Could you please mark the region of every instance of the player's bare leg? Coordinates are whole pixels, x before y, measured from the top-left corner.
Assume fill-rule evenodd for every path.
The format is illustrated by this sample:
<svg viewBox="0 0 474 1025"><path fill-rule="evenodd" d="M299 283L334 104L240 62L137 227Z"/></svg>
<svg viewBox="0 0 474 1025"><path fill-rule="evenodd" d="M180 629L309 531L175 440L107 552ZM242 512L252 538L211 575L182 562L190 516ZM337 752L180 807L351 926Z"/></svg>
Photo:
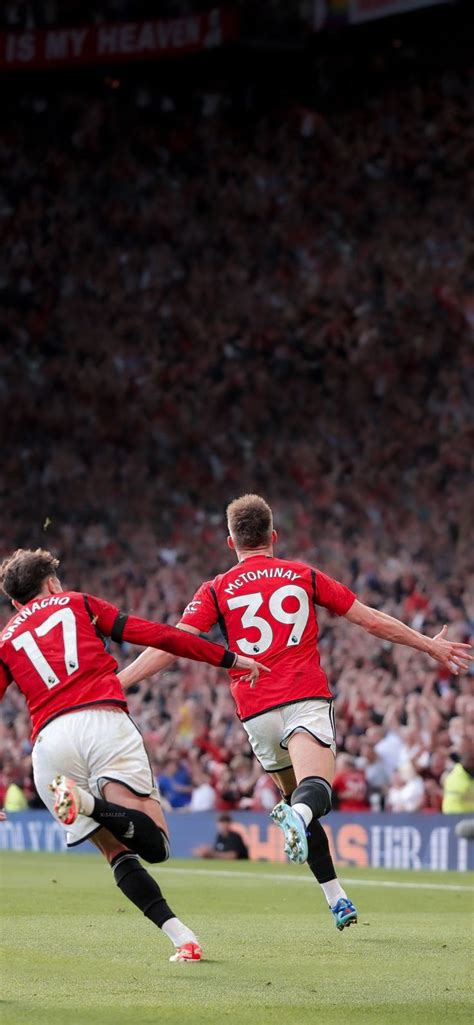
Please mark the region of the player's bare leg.
<svg viewBox="0 0 474 1025"><path fill-rule="evenodd" d="M303 863L308 857L307 828L312 819L325 815L331 809L331 786L334 775L334 756L330 748L318 743L307 731L293 733L288 742L288 749L294 772L296 787L291 800L291 807L281 804L276 806L271 813L274 820L283 829L285 836L285 851L292 861Z"/></svg>
<svg viewBox="0 0 474 1025"><path fill-rule="evenodd" d="M79 814L86 815L111 832L116 839L150 863L157 863L167 860L169 853L168 833L163 814L158 802L151 797L135 795L126 785L115 781L99 780L99 786L102 796L98 798L65 776L57 776L49 787L55 794L54 809L59 819L67 825L71 824Z"/></svg>
<svg viewBox="0 0 474 1025"><path fill-rule="evenodd" d="M307 859L309 867L322 888L339 930L357 922L357 911L338 881L326 834L319 820L319 816L330 810L330 788L334 775L334 766L335 760L331 750L322 746L308 734L296 733L289 741L288 748L294 767L286 769L272 775L286 802L291 802L291 810L304 821L308 848ZM320 811L321 800L327 792L325 785L329 788L329 807L324 811Z"/></svg>
<svg viewBox="0 0 474 1025"><path fill-rule="evenodd" d="M103 797L109 802L132 809L143 812L148 815L159 828L169 837L169 832L161 805L159 801L147 796L143 796L135 794L121 783L114 781L106 781L101 786L101 792Z"/></svg>
<svg viewBox="0 0 474 1025"><path fill-rule="evenodd" d="M118 841L107 829L101 828L90 839L106 858L112 869L117 884L125 896L141 910L147 918L155 924L170 940L175 948L175 953L169 958L172 962L196 962L202 960L202 950L194 933L182 922L177 918L167 903L158 884L140 863L137 854Z"/></svg>
<svg viewBox="0 0 474 1025"><path fill-rule="evenodd" d="M335 768L335 758L331 749L320 744L312 735L306 732L295 732L288 740L288 750L292 763L297 785L309 776L319 777L327 781L330 786L334 778Z"/></svg>

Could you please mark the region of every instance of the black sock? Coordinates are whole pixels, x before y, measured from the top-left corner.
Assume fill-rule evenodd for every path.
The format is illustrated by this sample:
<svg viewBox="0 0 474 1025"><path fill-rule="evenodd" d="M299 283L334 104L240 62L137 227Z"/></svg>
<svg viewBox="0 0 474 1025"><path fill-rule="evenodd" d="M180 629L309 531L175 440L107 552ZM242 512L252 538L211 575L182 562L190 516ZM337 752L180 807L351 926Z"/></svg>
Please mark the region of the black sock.
<svg viewBox="0 0 474 1025"><path fill-rule="evenodd" d="M308 828L308 856L307 863L313 874L320 884L325 883L337 878L332 858L330 853L329 844L326 834L319 820L313 819Z"/></svg>
<svg viewBox="0 0 474 1025"><path fill-rule="evenodd" d="M164 861L169 857L169 846L167 838L158 825L146 814L137 810L116 804L100 798L95 798L95 804L91 817L111 832L113 836L124 843L131 850L138 854L150 863L156 863Z"/></svg>
<svg viewBox="0 0 474 1025"><path fill-rule="evenodd" d="M125 852L121 852L114 857L110 863L113 870L116 883L127 898L133 903L156 925L161 928L166 921L175 916L169 907L157 883L140 863L136 854Z"/></svg>

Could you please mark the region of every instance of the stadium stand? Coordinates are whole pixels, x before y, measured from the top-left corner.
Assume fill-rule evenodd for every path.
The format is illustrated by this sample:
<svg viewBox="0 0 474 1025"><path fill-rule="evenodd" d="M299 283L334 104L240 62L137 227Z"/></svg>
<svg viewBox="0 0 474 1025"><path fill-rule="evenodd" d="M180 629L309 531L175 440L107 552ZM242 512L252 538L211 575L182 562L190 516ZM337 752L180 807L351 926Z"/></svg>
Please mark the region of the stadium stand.
<svg viewBox="0 0 474 1025"><path fill-rule="evenodd" d="M18 546L47 545L60 555L68 585L104 595L132 612L174 623L199 582L227 567L223 510L228 500L248 490L264 493L275 509L280 554L306 559L352 586L362 599L427 632L447 622L452 637L462 640L472 634L473 612L468 542L473 503L468 484L473 445L468 384L474 322L472 229L466 216L466 196L472 193L474 129L469 74L451 69L369 92L331 113L297 103L240 106L219 89L195 93L190 108L151 81L80 86L69 80L60 92L31 81L8 111L0 132L2 248L0 258L0 392L4 424L1 556ZM353 766L366 785L365 805L399 810L440 810L444 774L452 767L474 722L473 679L449 677L420 655L382 643L321 614L321 651L336 697L343 800L345 775ZM274 802L270 784L252 760L245 735L235 718L225 678L206 666L184 663L136 688L129 700L171 807L268 808ZM4 702L2 790L19 785L33 805L28 724L21 698L12 686ZM133 654L125 646L113 649L122 665ZM11 3L5 9L16 14L35 4Z"/></svg>

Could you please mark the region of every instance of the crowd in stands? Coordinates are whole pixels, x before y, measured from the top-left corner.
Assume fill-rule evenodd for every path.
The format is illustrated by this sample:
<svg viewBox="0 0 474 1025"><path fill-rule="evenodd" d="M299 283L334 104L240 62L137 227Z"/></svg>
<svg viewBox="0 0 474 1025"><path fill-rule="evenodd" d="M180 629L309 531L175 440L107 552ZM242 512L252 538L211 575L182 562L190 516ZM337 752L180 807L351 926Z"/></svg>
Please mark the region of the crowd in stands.
<svg viewBox="0 0 474 1025"><path fill-rule="evenodd" d="M425 81L386 89L331 115L290 104L241 116L224 96L205 97L198 113L175 109L146 86L134 92L27 94L0 129L0 160L2 165L0 283L0 400L5 421L1 497L1 557L17 546L48 546L61 557L63 585L103 595L127 610L174 624L200 581L228 567L224 510L228 500L247 491L261 492L273 505L281 555L304 559L351 586L360 598L431 635L446 622L453 639L470 638L474 616L469 538L473 504L470 475L473 446L469 373L472 369L474 251L466 198L473 193L474 121L467 75L448 72ZM334 789L341 809L440 810L444 774L467 755L474 724L472 676L452 677L424 655L379 641L322 611L320 650L336 699L339 758ZM276 797L271 783L254 760L233 708L224 672L182 661L160 677L142 682L130 694L130 709L142 730L167 806L183 809L270 809ZM21 697L12 685L4 698L2 788L34 804L28 720ZM112 647L121 665L134 655L125 644Z"/></svg>

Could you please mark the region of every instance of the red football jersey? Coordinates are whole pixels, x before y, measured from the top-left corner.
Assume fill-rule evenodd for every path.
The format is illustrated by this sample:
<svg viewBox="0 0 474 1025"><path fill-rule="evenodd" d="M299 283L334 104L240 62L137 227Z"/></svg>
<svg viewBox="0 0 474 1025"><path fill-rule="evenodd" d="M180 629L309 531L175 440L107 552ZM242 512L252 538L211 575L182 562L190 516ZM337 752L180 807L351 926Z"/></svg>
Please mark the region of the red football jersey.
<svg viewBox="0 0 474 1025"><path fill-rule="evenodd" d="M254 688L247 682L241 682L241 671L231 671L231 690L240 720L246 720L265 711L296 701L315 698L331 698L326 675L321 667L317 645L318 631L316 606L323 606L338 615L343 615L351 608L356 596L347 587L307 564L260 555L247 558L213 580L204 582L186 608L181 621L206 633L217 622L231 648L265 663L271 670L271 674L261 674Z"/></svg>
<svg viewBox="0 0 474 1025"><path fill-rule="evenodd" d="M97 597L77 592L61 592L53 595L40 596L26 604L10 620L0 636L0 699L10 682L14 681L25 696L33 725L32 740L45 724L57 716L75 708L101 704L113 704L127 709L125 696L116 674L118 664L105 648L104 637L163 648L173 654L229 668L235 656L220 646L171 627L122 614L116 606Z"/></svg>

